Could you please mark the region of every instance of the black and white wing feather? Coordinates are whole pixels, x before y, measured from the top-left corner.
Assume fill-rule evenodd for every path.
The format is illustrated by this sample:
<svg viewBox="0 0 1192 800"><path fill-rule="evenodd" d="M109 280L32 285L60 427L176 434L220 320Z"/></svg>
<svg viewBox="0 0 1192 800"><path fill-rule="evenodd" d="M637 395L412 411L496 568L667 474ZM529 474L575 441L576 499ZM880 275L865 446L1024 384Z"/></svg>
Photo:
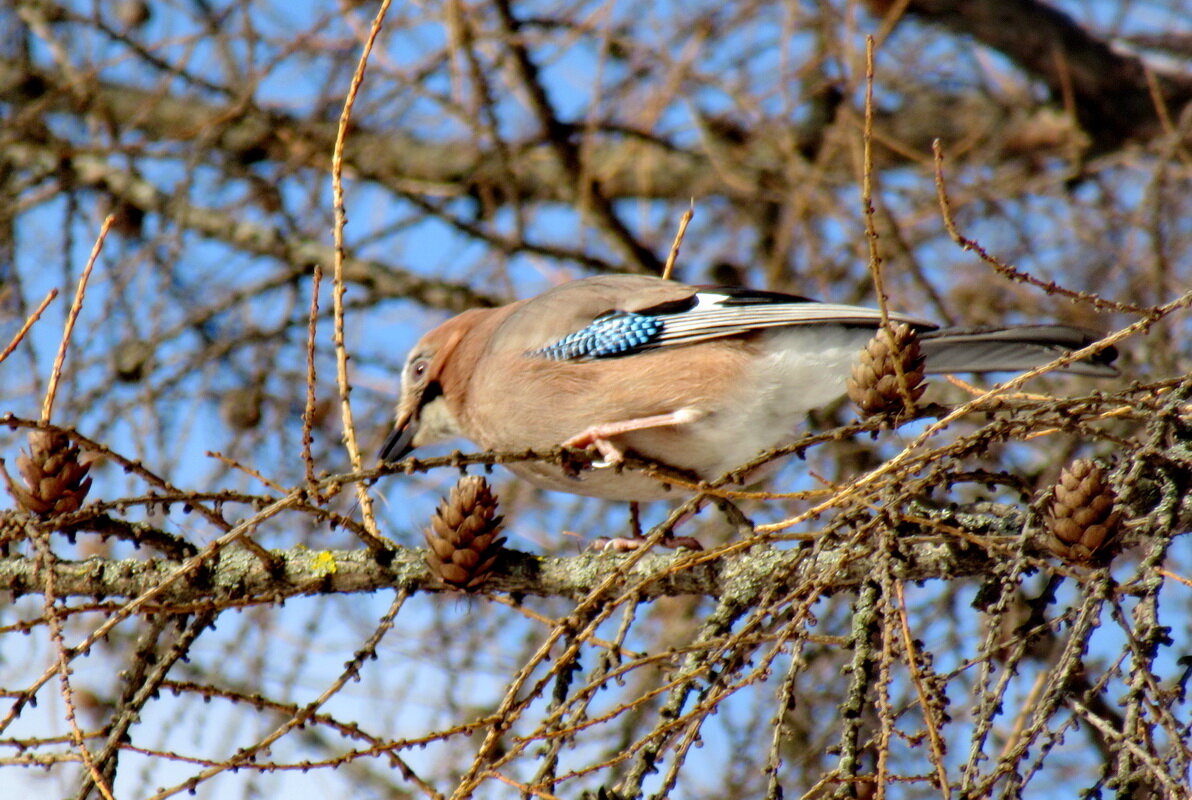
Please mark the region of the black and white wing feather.
<svg viewBox="0 0 1192 800"><path fill-rule="evenodd" d="M532 353L556 360L575 360L615 357L667 346L685 345L717 339L745 335L764 329L819 324L877 328L882 316L878 309L818 302L804 298L776 293L718 289L697 292L682 309L671 303L657 308L632 312L614 311L600 316L584 328ZM906 322L921 331L934 330L934 324L905 315L890 313L893 322Z"/></svg>

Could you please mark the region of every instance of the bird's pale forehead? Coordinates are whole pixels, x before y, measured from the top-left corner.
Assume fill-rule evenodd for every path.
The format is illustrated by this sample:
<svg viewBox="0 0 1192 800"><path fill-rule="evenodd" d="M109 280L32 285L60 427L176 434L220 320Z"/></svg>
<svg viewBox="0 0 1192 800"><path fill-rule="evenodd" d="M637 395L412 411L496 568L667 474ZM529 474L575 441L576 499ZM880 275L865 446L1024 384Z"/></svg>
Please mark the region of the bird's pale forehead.
<svg viewBox="0 0 1192 800"><path fill-rule="evenodd" d="M424 333L411 350L411 357L432 358L441 347L443 343L448 337L448 324L444 323Z"/></svg>

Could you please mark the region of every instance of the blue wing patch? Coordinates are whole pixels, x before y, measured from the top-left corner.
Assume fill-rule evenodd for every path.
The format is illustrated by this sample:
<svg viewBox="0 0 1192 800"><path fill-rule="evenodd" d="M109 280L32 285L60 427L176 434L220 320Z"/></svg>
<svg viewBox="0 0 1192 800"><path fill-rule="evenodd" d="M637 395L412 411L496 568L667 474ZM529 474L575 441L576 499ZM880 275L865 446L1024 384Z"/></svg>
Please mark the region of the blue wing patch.
<svg viewBox="0 0 1192 800"><path fill-rule="evenodd" d="M612 312L596 319L582 330L571 333L554 343L530 352L530 355L536 355L559 361L610 357L624 355L638 350L658 339L665 327L664 321L656 317L629 312Z"/></svg>

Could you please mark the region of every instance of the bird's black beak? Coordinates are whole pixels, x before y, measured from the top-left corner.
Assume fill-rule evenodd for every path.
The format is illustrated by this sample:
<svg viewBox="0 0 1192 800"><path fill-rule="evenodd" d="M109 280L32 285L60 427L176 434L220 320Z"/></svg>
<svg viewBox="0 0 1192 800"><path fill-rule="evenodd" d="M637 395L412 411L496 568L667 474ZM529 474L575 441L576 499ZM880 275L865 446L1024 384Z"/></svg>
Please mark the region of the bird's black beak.
<svg viewBox="0 0 1192 800"><path fill-rule="evenodd" d="M378 454L379 460L383 463L392 463L400 460L410 453L414 448L413 441L418 429L418 420L412 415L398 420L394 428L387 437Z"/></svg>

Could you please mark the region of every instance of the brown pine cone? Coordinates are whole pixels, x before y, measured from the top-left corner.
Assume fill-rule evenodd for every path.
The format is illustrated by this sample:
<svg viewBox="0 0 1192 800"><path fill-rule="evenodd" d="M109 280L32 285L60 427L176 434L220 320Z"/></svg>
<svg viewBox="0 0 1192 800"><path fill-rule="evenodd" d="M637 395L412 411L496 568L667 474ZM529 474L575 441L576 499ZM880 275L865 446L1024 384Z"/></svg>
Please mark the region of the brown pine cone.
<svg viewBox="0 0 1192 800"><path fill-rule="evenodd" d="M1115 537L1122 516L1116 506L1116 493L1108 482L1105 469L1094 461L1087 459L1077 459L1063 469L1054 489L1054 497L1044 520L1048 534L1048 545L1055 554L1065 559L1079 561L1088 561Z"/></svg>
<svg viewBox="0 0 1192 800"><path fill-rule="evenodd" d="M897 323L891 329L879 328L854 365L847 385L849 396L864 417L909 412L925 390L924 375L924 358L915 333L907 324ZM905 381L905 393L901 386L896 364L900 364ZM911 408L905 401L909 397Z"/></svg>
<svg viewBox="0 0 1192 800"><path fill-rule="evenodd" d="M480 587L488 577L505 539L497 537L503 518L497 515L498 501L486 480L479 476L464 476L455 486L448 497L441 501L424 533L428 547L427 562L433 574L445 585L465 591L473 591Z"/></svg>
<svg viewBox="0 0 1192 800"><path fill-rule="evenodd" d="M86 475L90 468L90 462L80 458L79 448L64 433L37 429L28 435L29 453L23 452L17 459L17 465L26 485L19 485L0 467L10 493L21 507L31 512L44 516L70 513L82 506L93 480Z"/></svg>

